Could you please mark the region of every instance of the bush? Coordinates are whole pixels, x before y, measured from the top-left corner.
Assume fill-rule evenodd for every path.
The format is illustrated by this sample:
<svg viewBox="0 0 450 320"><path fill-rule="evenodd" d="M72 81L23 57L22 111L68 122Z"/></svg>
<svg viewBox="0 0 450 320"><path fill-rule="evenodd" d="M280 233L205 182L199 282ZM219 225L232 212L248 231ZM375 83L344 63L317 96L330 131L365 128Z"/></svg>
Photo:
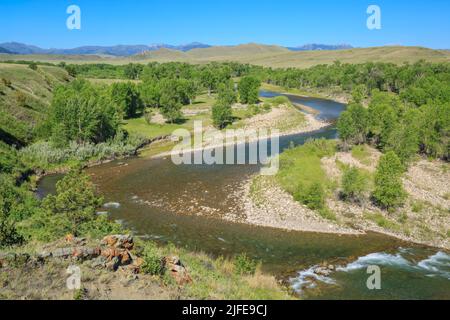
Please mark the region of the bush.
<svg viewBox="0 0 450 320"><path fill-rule="evenodd" d="M147 274L154 275L164 275L165 271L163 263L162 258L159 253L158 249L155 243L150 242L146 244L144 249L143 256L144 263L142 266L142 271Z"/></svg>
<svg viewBox="0 0 450 320"><path fill-rule="evenodd" d="M80 169L73 169L61 180L56 183L56 194L47 196L43 201L42 205L45 210L54 215L61 215L68 220L69 227L68 231L75 235L80 235L80 226L85 223L90 222L98 217L96 214L96 209L102 205L103 199L97 196L94 186L87 175L82 174Z"/></svg>
<svg viewBox="0 0 450 320"><path fill-rule="evenodd" d="M0 207L0 248L9 247L9 246L18 245L22 244L24 242L24 238L18 232L15 225L15 222L4 213Z"/></svg>
<svg viewBox="0 0 450 320"><path fill-rule="evenodd" d="M15 99L18 106L18 107L22 107L22 108L26 106L27 97L26 96L23 92L19 91L17 91L15 95Z"/></svg>
<svg viewBox="0 0 450 320"><path fill-rule="evenodd" d="M253 116L259 114L261 110L260 111L259 105L255 104L251 104L248 108L249 113Z"/></svg>
<svg viewBox="0 0 450 320"><path fill-rule="evenodd" d="M283 104L290 105L291 103L289 99L285 96L277 96L275 97L274 97L269 100L272 104L274 106L278 106Z"/></svg>
<svg viewBox="0 0 450 320"><path fill-rule="evenodd" d="M313 210L318 210L323 208L325 203L325 192L323 186L318 182L313 182L310 186L306 188L302 188L296 193L295 198L296 200L301 202L309 208Z"/></svg>
<svg viewBox="0 0 450 320"><path fill-rule="evenodd" d="M36 71L38 67L37 63L33 62L32 61L29 65L29 68L32 70Z"/></svg>
<svg viewBox="0 0 450 320"><path fill-rule="evenodd" d="M122 156L129 156L134 155L138 146L145 142L145 139L139 136L130 136L126 137L120 132L115 138L106 142L97 144L91 143L79 144L73 141L66 147L60 148L48 142L38 142L22 149L19 152L21 158L24 162L32 167L44 169L52 166L70 162L85 162L92 159L99 160L109 159Z"/></svg>
<svg viewBox="0 0 450 320"><path fill-rule="evenodd" d="M402 205L406 197L406 193L403 188L401 177L404 169L398 156L394 152L390 151L381 157L375 176L375 189L373 193L373 197L376 203L383 208L389 209L397 207Z"/></svg>
<svg viewBox="0 0 450 320"><path fill-rule="evenodd" d="M235 257L234 262L234 270L236 274L243 275L251 275L255 273L256 271L257 266L257 262L250 258L244 253L241 254Z"/></svg>
<svg viewBox="0 0 450 320"><path fill-rule="evenodd" d="M9 79L3 78L1 80L3 84L7 87L11 87L12 85L11 81Z"/></svg>
<svg viewBox="0 0 450 320"><path fill-rule="evenodd" d="M347 168L344 172L342 179L342 195L344 199L353 201L357 201L357 202L362 200L364 195L368 188L368 180L364 174L358 169L354 167L350 167L352 168Z"/></svg>
<svg viewBox="0 0 450 320"><path fill-rule="evenodd" d="M144 118L147 124L151 124L152 118L153 115L151 111L146 110L144 113Z"/></svg>

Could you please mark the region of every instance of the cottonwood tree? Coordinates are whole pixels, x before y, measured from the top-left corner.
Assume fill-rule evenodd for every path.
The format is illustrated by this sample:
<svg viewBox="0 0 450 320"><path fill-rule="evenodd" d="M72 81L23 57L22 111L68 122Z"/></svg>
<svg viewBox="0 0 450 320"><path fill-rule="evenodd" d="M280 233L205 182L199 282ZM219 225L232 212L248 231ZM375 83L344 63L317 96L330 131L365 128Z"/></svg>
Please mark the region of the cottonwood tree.
<svg viewBox="0 0 450 320"><path fill-rule="evenodd" d="M261 82L255 77L251 76L247 76L245 77L244 77L240 80L238 88L239 92L240 102L246 104L254 104L258 103L259 99L259 89L261 85Z"/></svg>

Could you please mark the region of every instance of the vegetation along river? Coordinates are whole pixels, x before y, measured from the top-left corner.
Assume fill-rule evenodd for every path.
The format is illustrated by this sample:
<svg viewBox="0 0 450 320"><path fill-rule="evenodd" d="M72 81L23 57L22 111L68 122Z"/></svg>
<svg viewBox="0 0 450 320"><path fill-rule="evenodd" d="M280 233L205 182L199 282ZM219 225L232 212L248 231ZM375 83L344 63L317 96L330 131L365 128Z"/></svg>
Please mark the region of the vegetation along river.
<svg viewBox="0 0 450 320"><path fill-rule="evenodd" d="M201 251L214 255L230 256L244 252L253 258L261 261L263 269L289 282L290 286L304 299L392 299L421 298L450 299L450 255L440 250L404 242L381 234L351 235L322 234L303 232L292 232L223 221L220 216L238 207L235 193L243 181L259 170L257 165L174 165L169 157L156 159L134 158L113 162L87 169L107 201L120 204L106 209L112 218L120 220L139 235L161 242L171 242L189 249ZM286 95L295 104L302 104L318 110L320 119L333 122L346 107L342 104L328 100ZM302 144L307 138L336 138L336 129L332 125L317 132L280 137L281 151L293 144ZM368 290L366 285L368 265L378 265L381 269L381 290ZM55 183L61 176L53 175L41 180L38 192L43 195L54 191ZM324 262L338 266L337 271L328 276L317 276L311 268ZM271 97L279 94L262 90L261 97ZM197 211L208 212L201 216L194 215Z"/></svg>

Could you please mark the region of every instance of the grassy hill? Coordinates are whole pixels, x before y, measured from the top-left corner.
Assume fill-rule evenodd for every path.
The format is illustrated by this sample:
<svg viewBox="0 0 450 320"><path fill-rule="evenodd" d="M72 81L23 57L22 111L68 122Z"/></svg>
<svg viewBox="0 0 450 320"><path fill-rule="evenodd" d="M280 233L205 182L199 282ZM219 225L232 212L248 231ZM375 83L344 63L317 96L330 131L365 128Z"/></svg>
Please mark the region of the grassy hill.
<svg viewBox="0 0 450 320"><path fill-rule="evenodd" d="M0 140L10 144L21 145L29 141L33 128L44 118L46 110L49 107L53 89L59 84L70 81L70 78L65 70L61 68L50 66L39 66L37 70L32 70L26 65L0 63Z"/></svg>
<svg viewBox="0 0 450 320"><path fill-rule="evenodd" d="M389 62L400 64L406 62L413 63L421 59L432 62L439 62L450 61L450 51L429 49L420 47L413 47L393 46L366 48L358 48L346 50L314 51L304 51L294 52L282 47L257 44L245 44L236 46L219 46L182 52L163 48L155 51L151 51L131 57L110 57L91 55L77 55L73 56L63 55L10 55L4 54L0 55L0 61L11 60L32 60L52 62L66 61L72 63L98 63L125 64L131 62L146 63L152 61L164 62L175 61L194 63L205 63L213 61L233 61L279 68L286 67L306 68L319 64L330 64L337 60L346 63L362 63L370 61L377 62Z"/></svg>

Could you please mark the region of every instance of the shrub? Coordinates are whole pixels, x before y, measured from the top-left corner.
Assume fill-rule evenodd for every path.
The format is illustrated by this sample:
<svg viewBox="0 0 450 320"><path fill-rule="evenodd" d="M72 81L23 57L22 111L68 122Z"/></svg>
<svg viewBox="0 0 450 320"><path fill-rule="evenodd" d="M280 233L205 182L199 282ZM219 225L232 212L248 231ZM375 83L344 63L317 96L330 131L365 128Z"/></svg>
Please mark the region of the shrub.
<svg viewBox="0 0 450 320"><path fill-rule="evenodd" d="M367 191L368 187L368 180L364 174L361 171L354 167L350 167L352 168L347 168L344 172L342 179L342 195L344 199L354 201L361 201L365 192Z"/></svg>
<svg viewBox="0 0 450 320"><path fill-rule="evenodd" d="M12 85L11 81L9 79L3 78L1 80L3 84L7 87L11 87Z"/></svg>
<svg viewBox="0 0 450 320"><path fill-rule="evenodd" d="M394 152L390 151L381 157L375 176L375 189L373 193L373 197L378 205L384 208L390 209L402 205L406 197L401 178L404 169L399 158Z"/></svg>
<svg viewBox="0 0 450 320"><path fill-rule="evenodd" d="M47 196L43 201L43 208L50 213L54 215L63 215L68 221L70 232L75 235L79 235L79 229L82 224L94 220L98 217L96 214L96 209L102 205L103 199L97 196L94 186L87 175L82 174L79 169L73 169L61 180L56 183L56 194Z"/></svg>
<svg viewBox="0 0 450 320"><path fill-rule="evenodd" d="M156 275L163 275L165 272L163 263L157 247L155 243L150 242L145 245L143 254L143 258L144 262L142 266L142 270L147 274Z"/></svg>
<svg viewBox="0 0 450 320"><path fill-rule="evenodd" d="M262 107L262 108L264 112L268 112L271 111L272 107L270 103L266 102L265 101Z"/></svg>
<svg viewBox="0 0 450 320"><path fill-rule="evenodd" d="M29 65L29 68L32 70L36 71L38 67L37 63L33 62L32 61Z"/></svg>
<svg viewBox="0 0 450 320"><path fill-rule="evenodd" d="M277 96L275 97L274 97L269 100L272 104L274 106L278 106L283 104L290 105L291 103L289 99L285 96Z"/></svg>
<svg viewBox="0 0 450 320"><path fill-rule="evenodd" d="M17 91L15 95L15 99L18 106L23 108L24 107L26 106L26 102L27 98L25 94L23 92L19 91Z"/></svg>
<svg viewBox="0 0 450 320"><path fill-rule="evenodd" d="M144 118L147 124L151 124L152 119L152 115L153 115L151 111L146 110L144 113Z"/></svg>
<svg viewBox="0 0 450 320"><path fill-rule="evenodd" d="M19 245L24 242L24 238L17 231L14 221L5 214L1 208L0 209L0 248L7 247L15 245Z"/></svg>
<svg viewBox="0 0 450 320"><path fill-rule="evenodd" d="M304 204L309 208L313 210L323 209L325 202L325 192L323 186L318 182L313 182L307 189L301 188L300 189L295 196L296 200L300 201Z"/></svg>
<svg viewBox="0 0 450 320"><path fill-rule="evenodd" d="M328 220L335 221L337 220L335 213L328 208L327 207L323 207L323 208L319 210L319 215L323 218Z"/></svg>
<svg viewBox="0 0 450 320"><path fill-rule="evenodd" d="M234 262L234 270L236 274L243 275L251 275L255 273L256 271L257 266L257 262L250 258L244 253L241 254L235 257Z"/></svg>
<svg viewBox="0 0 450 320"><path fill-rule="evenodd" d="M251 104L248 108L250 115L256 115L260 113L260 110L259 105L255 104Z"/></svg>

